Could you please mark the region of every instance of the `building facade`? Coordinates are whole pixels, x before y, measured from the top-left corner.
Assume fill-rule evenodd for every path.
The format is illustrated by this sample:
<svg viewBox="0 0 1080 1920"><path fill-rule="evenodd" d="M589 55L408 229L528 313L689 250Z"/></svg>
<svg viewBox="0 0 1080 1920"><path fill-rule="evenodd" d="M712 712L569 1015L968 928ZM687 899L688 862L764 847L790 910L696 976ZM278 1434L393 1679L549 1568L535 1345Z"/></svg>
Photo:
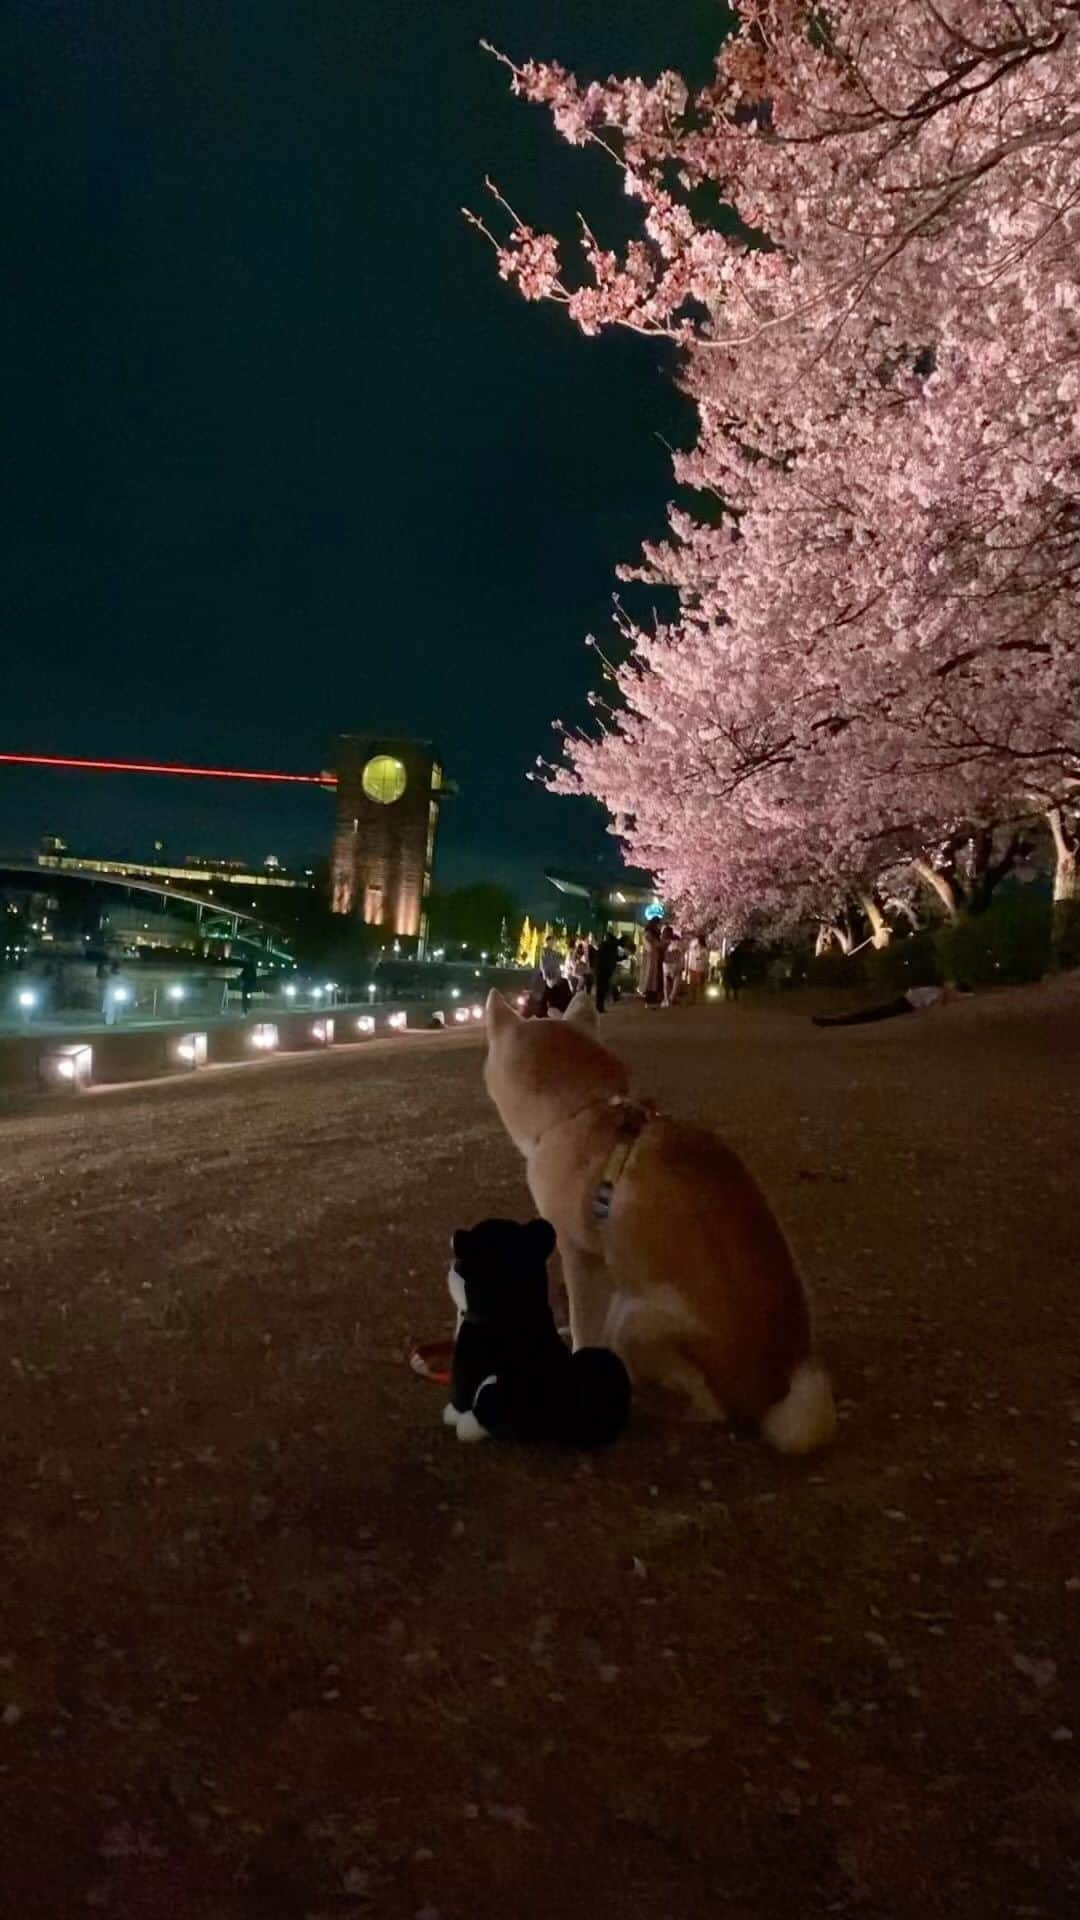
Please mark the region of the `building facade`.
<svg viewBox="0 0 1080 1920"><path fill-rule="evenodd" d="M431 742L368 735L342 735L336 741L337 811L331 862L331 903L334 913L355 916L393 938L424 943L425 907L430 888L441 801L447 789L439 760Z"/></svg>

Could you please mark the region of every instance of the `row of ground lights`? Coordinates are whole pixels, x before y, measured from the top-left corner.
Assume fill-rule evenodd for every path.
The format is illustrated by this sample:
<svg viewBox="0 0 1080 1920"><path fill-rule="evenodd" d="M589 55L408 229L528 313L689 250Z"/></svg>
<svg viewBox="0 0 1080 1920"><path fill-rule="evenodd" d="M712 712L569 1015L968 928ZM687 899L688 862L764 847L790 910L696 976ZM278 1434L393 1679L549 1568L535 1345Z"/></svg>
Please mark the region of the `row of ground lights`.
<svg viewBox="0 0 1080 1920"><path fill-rule="evenodd" d="M47 1085L71 1089L85 1088L93 1082L93 1049L89 1043L76 1043L58 1047L42 1054L39 1064L41 1075ZM207 1033L194 1032L177 1036L169 1041L168 1049L172 1063L193 1069L206 1064L208 1051ZM256 1053L266 1054L280 1049L280 1034L276 1023L256 1022L247 1031L248 1046ZM336 1043L338 1022L328 1016L312 1021L308 1036L315 1045L325 1047ZM351 1023L360 1039L374 1037L378 1022L372 1014L355 1016ZM383 1024L390 1033L407 1031L408 1019L406 1011L396 1011L387 1015ZM483 1008L478 1005L455 1010L455 1021L461 1024L483 1020Z"/></svg>

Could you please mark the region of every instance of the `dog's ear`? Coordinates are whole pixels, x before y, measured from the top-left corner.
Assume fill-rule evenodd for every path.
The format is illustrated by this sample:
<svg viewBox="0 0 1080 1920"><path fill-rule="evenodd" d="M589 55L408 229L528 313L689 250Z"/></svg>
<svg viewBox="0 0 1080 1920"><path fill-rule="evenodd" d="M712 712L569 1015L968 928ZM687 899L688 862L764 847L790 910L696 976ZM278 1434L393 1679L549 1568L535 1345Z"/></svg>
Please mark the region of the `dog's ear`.
<svg viewBox="0 0 1080 1920"><path fill-rule="evenodd" d="M577 992L571 1002L564 1016L566 1023L574 1025L584 1031L596 1031L598 1024L597 1013L595 1003L589 995L583 992Z"/></svg>
<svg viewBox="0 0 1080 1920"><path fill-rule="evenodd" d="M556 1244L556 1234L552 1225L546 1219L538 1218L528 1222L526 1230L533 1248L539 1257L546 1263L554 1251Z"/></svg>
<svg viewBox="0 0 1080 1920"><path fill-rule="evenodd" d="M451 1247L455 1258L460 1258L464 1256L470 1236L469 1231L464 1229L456 1229L451 1236Z"/></svg>
<svg viewBox="0 0 1080 1920"><path fill-rule="evenodd" d="M493 1041L498 1033L518 1023L519 1016L510 1006L499 991L492 988L487 998L485 1010L485 1021L489 1039Z"/></svg>

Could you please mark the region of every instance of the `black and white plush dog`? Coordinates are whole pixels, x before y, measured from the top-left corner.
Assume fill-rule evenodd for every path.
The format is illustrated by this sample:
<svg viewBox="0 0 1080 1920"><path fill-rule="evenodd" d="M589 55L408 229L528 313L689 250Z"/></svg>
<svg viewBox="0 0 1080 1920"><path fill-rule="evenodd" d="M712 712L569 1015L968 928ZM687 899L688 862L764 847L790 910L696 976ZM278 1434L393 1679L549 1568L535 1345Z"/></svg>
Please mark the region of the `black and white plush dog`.
<svg viewBox="0 0 1080 1920"><path fill-rule="evenodd" d="M628 1424L631 1383L621 1359L605 1348L582 1348L572 1355L558 1334L549 1303L547 1262L555 1246L555 1233L548 1221L537 1219L526 1224L492 1219L453 1234L449 1289L459 1314L452 1369L452 1398L443 1415L447 1425L455 1426L459 1440L502 1439L590 1446L612 1443Z"/></svg>

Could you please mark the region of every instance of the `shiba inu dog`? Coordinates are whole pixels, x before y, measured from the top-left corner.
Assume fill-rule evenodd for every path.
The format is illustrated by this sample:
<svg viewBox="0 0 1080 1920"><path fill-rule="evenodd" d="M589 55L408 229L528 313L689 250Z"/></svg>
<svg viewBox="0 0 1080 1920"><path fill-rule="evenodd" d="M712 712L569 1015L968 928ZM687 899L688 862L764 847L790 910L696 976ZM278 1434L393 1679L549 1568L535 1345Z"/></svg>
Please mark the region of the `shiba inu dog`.
<svg viewBox="0 0 1080 1920"><path fill-rule="evenodd" d="M621 1357L636 1385L651 1381L681 1394L694 1417L751 1419L781 1453L806 1454L832 1440L837 1419L828 1375L813 1353L811 1319L805 1292L788 1245L766 1199L735 1153L710 1133L655 1115L631 1101L626 1068L598 1042L593 1003L579 995L561 1022L521 1020L496 990L487 998L486 1086L508 1133L526 1160L528 1184L539 1213L554 1225L563 1264L574 1347L610 1347Z"/></svg>

